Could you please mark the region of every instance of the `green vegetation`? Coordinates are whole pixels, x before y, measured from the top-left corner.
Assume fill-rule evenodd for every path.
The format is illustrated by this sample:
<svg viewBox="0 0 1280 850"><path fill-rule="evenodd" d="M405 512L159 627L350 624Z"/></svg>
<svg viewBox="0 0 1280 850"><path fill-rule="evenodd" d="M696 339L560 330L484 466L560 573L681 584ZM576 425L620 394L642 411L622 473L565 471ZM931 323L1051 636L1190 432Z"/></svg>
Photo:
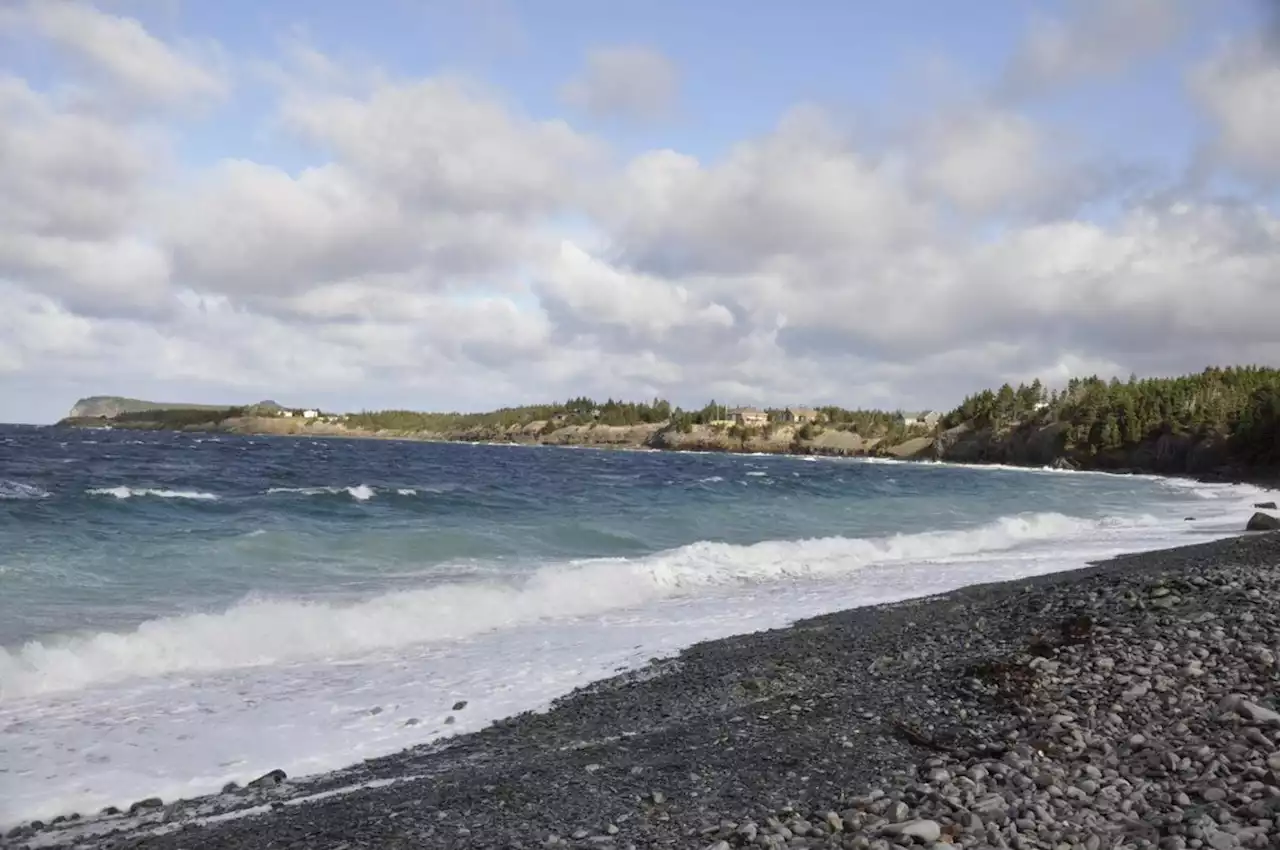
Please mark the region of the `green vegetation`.
<svg viewBox="0 0 1280 850"><path fill-rule="evenodd" d="M547 434L561 427L603 425L612 426L667 425L682 433L690 433L694 428L725 420L731 408L714 400L698 409L684 410L662 399L636 403L611 399L599 402L584 396L559 403L513 407L479 413L424 413L405 410L366 411L346 416L345 423L352 428L400 433L452 433L491 429L522 428L541 421L540 433ZM865 437L905 437L909 435L900 413L869 410L847 410L837 407L820 408L821 424L805 426L806 440L825 428L850 431ZM757 427L748 432L740 428L731 434L735 439L767 434L783 422L783 410L769 410L770 419L768 427Z"/></svg>
<svg viewBox="0 0 1280 850"><path fill-rule="evenodd" d="M181 407L157 407L149 410L124 412L112 418L112 423L127 427L131 425L142 427L159 427L173 429L193 428L210 425L216 425L227 419L243 416L246 412L245 408Z"/></svg>
<svg viewBox="0 0 1280 850"><path fill-rule="evenodd" d="M442 433L492 428L522 427L537 422L546 422L544 429L574 425L607 425L624 426L661 423L669 420L674 412L670 404L662 399L638 403L609 400L599 403L585 396L560 403L512 407L481 413L425 413L401 410L383 411L367 411L349 415L345 420L350 427L407 433L418 432Z"/></svg>
<svg viewBox="0 0 1280 850"><path fill-rule="evenodd" d="M1246 463L1261 465L1280 464L1280 370L1260 367L1209 368L1198 374L1172 378L1154 378L1105 381L1097 377L1071 380L1063 392L1046 395L1039 382L1015 388L1007 385L968 397L943 420L944 428L968 422L978 427L1004 428L1020 424L1063 424L1066 448L1086 457L1103 452L1133 448L1147 440L1168 434L1227 439L1233 454Z"/></svg>

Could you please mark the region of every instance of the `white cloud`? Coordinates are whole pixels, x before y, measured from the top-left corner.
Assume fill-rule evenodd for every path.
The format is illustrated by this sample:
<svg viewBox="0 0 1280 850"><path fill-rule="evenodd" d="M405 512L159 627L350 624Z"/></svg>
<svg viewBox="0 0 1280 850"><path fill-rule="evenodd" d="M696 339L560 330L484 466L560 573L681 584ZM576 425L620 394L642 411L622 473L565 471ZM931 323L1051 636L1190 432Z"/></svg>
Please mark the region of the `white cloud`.
<svg viewBox="0 0 1280 850"><path fill-rule="evenodd" d="M670 59L651 49L624 46L592 50L587 54L584 68L561 89L561 97L567 104L595 116L652 119L665 116L674 108L679 92L679 73Z"/></svg>
<svg viewBox="0 0 1280 850"><path fill-rule="evenodd" d="M1044 161L1042 133L1031 121L1015 113L979 108L963 111L931 126L923 142L921 177L928 187L968 212L986 213L1016 208L1037 200L1047 191L1053 191L1056 177Z"/></svg>
<svg viewBox="0 0 1280 850"><path fill-rule="evenodd" d="M596 204L625 259L648 271L723 272L757 270L770 261L786 262L795 257L819 258L834 250L889 250L915 239L930 228L930 209L908 193L892 161L860 153L827 117L816 109L801 109L789 114L769 136L736 146L721 162L705 166L693 158L670 151L652 152L633 159L618 183L608 185Z"/></svg>
<svg viewBox="0 0 1280 850"><path fill-rule="evenodd" d="M167 286L167 259L137 230L142 212L144 187L164 153L163 145L126 125L70 108L61 109L48 97L35 92L23 80L0 76L0 237L0 278L23 279L88 311L155 310Z"/></svg>
<svg viewBox="0 0 1280 850"><path fill-rule="evenodd" d="M534 121L518 116L489 93L461 79L432 79L379 86L366 96L332 96L322 93L292 93L283 105L283 121L289 127L335 155L356 172L405 201L419 206L464 211L492 210L517 215L551 212L573 196L580 173L600 153L597 144L560 121Z"/></svg>
<svg viewBox="0 0 1280 850"><path fill-rule="evenodd" d="M1188 80L1192 94L1215 126L1214 154L1227 164L1247 175L1272 180L1280 179L1280 49L1260 38L1243 38L1231 42L1213 56L1193 69Z"/></svg>
<svg viewBox="0 0 1280 850"><path fill-rule="evenodd" d="M544 301L563 307L577 321L587 325L612 327L660 340L674 329L727 328L734 326L734 317L723 305L698 299L688 288L647 275L621 271L591 256L572 243L566 242L561 245L559 254L544 275L538 290Z"/></svg>
<svg viewBox="0 0 1280 850"><path fill-rule="evenodd" d="M135 19L101 12L88 3L59 0L29 0L17 20L91 70L95 83L103 78L128 101L167 106L185 106L195 102L226 97L229 90L229 82L216 67L181 53L153 36ZM216 49L208 45L205 52L216 53Z"/></svg>
<svg viewBox="0 0 1280 850"><path fill-rule="evenodd" d="M1002 86L1006 91L1021 95L1032 94L1087 78L1120 73L1137 60L1153 54L1171 43L1184 29L1186 13L1183 0L1069 0L1067 15L1056 18L1041 16L1035 18L1025 39L1014 54L1005 73Z"/></svg>

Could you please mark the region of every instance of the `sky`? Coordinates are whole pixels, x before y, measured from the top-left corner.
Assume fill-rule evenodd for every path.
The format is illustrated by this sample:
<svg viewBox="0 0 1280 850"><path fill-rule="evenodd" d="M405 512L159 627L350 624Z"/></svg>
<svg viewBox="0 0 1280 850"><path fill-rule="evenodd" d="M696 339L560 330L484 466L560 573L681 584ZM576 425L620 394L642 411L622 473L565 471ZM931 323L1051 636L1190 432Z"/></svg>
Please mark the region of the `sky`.
<svg viewBox="0 0 1280 850"><path fill-rule="evenodd" d="M204 403L278 402L341 411L367 409L473 410L581 396L743 404L826 404L893 409L947 408L981 388L1038 377L1055 386L1076 375L1180 374L1216 364L1280 362L1280 0L990 0L967 4L917 0L800 0L796 2L532 0L0 0L0 421L53 422L81 396L104 394Z"/></svg>

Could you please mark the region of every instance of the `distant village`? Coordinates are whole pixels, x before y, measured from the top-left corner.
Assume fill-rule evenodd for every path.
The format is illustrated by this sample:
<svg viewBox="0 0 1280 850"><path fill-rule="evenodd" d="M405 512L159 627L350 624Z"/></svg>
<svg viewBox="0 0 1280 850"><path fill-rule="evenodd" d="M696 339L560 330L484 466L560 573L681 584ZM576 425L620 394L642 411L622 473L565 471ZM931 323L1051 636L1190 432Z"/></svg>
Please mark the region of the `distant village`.
<svg viewBox="0 0 1280 850"><path fill-rule="evenodd" d="M803 425L808 424L823 424L825 417L821 410L808 407L788 407L775 410L768 410L756 407L726 407L722 417L707 423L713 426L727 426L758 427L773 424ZM280 407L270 411L280 418L298 418L320 422L338 423L347 417L341 415L326 413L313 408L292 409ZM931 430L937 426L941 418L941 413L931 410L902 413L903 426L909 428L917 427ZM565 414L557 414L550 419L554 423L567 418ZM592 413L598 417L600 411L596 409Z"/></svg>
<svg viewBox="0 0 1280 850"><path fill-rule="evenodd" d="M753 407L726 408L725 418L711 421L711 425L739 425L745 427L761 426L773 423L801 425L806 424L823 424L824 416L820 410L806 407L789 407L774 411ZM902 414L904 427L923 427L929 429L935 428L941 418L940 413L930 410Z"/></svg>

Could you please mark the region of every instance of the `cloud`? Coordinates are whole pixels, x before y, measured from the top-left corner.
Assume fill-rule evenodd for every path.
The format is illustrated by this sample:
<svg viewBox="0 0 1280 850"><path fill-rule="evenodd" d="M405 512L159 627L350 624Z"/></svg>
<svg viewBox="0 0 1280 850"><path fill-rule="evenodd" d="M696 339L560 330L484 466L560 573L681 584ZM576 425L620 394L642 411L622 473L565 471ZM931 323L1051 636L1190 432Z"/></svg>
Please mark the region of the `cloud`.
<svg viewBox="0 0 1280 850"><path fill-rule="evenodd" d="M699 328L731 328L734 323L734 316L722 305L699 298L686 287L646 275L617 269L588 254L572 243L565 242L541 281L538 290L544 304L550 303L587 326L604 326L654 341L661 341L676 330L697 332Z"/></svg>
<svg viewBox="0 0 1280 850"><path fill-rule="evenodd" d="M629 163L619 181L608 185L596 204L620 255L643 271L707 273L756 271L771 263L787 264L799 256L818 261L833 250L890 250L918 237L930 228L930 209L909 193L892 158L869 155L857 149L832 118L819 109L801 108L784 117L774 131L762 138L736 145L721 161L705 166L694 158L670 150L645 153Z"/></svg>
<svg viewBox="0 0 1280 850"><path fill-rule="evenodd" d="M18 78L0 76L0 251L0 278L25 280L87 312L153 311L160 305L167 285L167 260L161 252L137 230L145 204L144 189L166 150L158 139L95 114L57 106L49 97L39 94Z"/></svg>
<svg viewBox="0 0 1280 850"><path fill-rule="evenodd" d="M1025 205L1052 190L1056 179L1044 162L1044 142L1041 131L1028 119L1015 113L982 108L972 108L934 123L925 136L921 156L923 166L921 177L929 189L948 199L967 212L987 213Z"/></svg>
<svg viewBox="0 0 1280 850"><path fill-rule="evenodd" d="M137 20L100 11L88 4L58 0L30 0L15 19L50 44L56 47L89 72L94 82L106 82L112 91L132 103L170 107L188 106L194 103L225 98L229 91L229 83L221 71L208 62L179 52L150 34ZM216 46L206 45L203 51L216 54Z"/></svg>
<svg viewBox="0 0 1280 850"><path fill-rule="evenodd" d="M1273 181L1280 178L1280 52L1275 43L1260 36L1235 39L1192 70L1188 78L1190 92L1216 129L1210 149L1215 158L1248 176Z"/></svg>
<svg viewBox="0 0 1280 850"><path fill-rule="evenodd" d="M301 137L333 153L363 177L414 204L462 210L501 210L515 216L550 211L570 199L578 180L577 170L601 154L598 144L559 121L534 121L520 117L479 86L457 78L437 78L378 86L365 97L332 96L322 93L294 93L282 106L282 123Z"/></svg>
<svg viewBox="0 0 1280 850"><path fill-rule="evenodd" d="M584 68L561 89L561 96L565 103L596 117L616 117L650 120L666 116L675 105L679 91L679 73L671 60L656 51L644 48L624 46L592 50L587 54Z"/></svg>
<svg viewBox="0 0 1280 850"><path fill-rule="evenodd" d="M1058 18L1041 16L1034 19L1025 38L1009 62L1000 85L1001 91L1018 96L1031 95L1090 78L1120 73L1133 63L1166 47L1183 31L1186 15L1183 0L1070 0L1068 14Z"/></svg>

